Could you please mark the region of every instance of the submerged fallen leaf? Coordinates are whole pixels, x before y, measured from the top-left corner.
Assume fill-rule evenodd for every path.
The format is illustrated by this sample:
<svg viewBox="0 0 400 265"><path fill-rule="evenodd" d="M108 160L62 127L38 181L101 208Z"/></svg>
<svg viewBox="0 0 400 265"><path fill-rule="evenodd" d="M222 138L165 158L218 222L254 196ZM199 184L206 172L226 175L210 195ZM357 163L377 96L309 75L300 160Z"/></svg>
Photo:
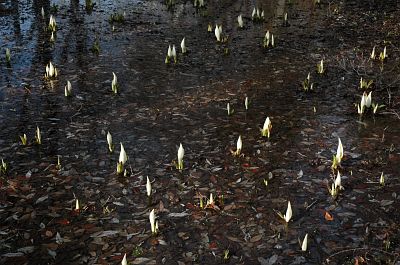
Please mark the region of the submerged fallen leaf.
<svg viewBox="0 0 400 265"><path fill-rule="evenodd" d="M325 216L324 214L325 220L329 221L333 221L334 218L333 217L328 211L325 211Z"/></svg>
<svg viewBox="0 0 400 265"><path fill-rule="evenodd" d="M70 223L70 221L66 219L59 219L61 220L57 220L56 223L63 225L69 225Z"/></svg>
<svg viewBox="0 0 400 265"><path fill-rule="evenodd" d="M218 248L217 244L214 240L213 242L210 242L209 247L209 249L213 250Z"/></svg>

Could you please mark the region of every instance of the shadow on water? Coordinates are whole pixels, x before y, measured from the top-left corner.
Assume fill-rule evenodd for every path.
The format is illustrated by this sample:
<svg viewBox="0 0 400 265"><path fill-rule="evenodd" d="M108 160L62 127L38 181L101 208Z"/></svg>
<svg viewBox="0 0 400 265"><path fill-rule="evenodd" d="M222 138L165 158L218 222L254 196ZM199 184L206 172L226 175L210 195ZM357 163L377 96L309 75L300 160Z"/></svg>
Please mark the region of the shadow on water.
<svg viewBox="0 0 400 265"><path fill-rule="evenodd" d="M374 34L357 32L357 27L347 21L354 15L361 21L369 21L373 6L387 11L391 19L399 13L392 2L386 7L375 1L364 5L354 1L331 1L317 6L308 0L290 1L208 1L205 9L196 10L191 1L177 1L170 11L162 1L97 1L92 13L85 11L85 1L24 1L0 2L0 64L0 157L10 163L10 180L33 173L27 185L45 187L31 198L7 197L6 209L42 207L34 203L45 191L57 193L47 202L48 209L39 209L30 229L35 230L42 223L55 232L60 230L56 221L67 219L88 232L77 229L61 232L73 242L59 247L72 252L57 253L56 262L99 259L115 263L117 255L140 245L149 264L161 263L163 257L169 262L181 261L211 264L222 262L223 251L229 248L232 257L227 264L274 264L274 258L281 264L322 264L329 257L341 264L355 258L346 252L340 260L332 255L341 249L381 248L383 233L390 235L393 245L385 250L388 254L399 248L400 237L392 232L398 228L398 212L391 216L391 211L399 206L398 153L400 127L395 115L389 115L399 99L397 90L393 92L393 102L388 104L385 89L390 82L394 86L398 83L390 71L378 72L378 67L363 57L372 47L363 38L373 39ZM160 220L163 241L156 243L141 232L147 225L148 206L142 191L146 174L154 180L155 200ZM388 105L383 114L358 116L353 104L359 102L362 94L357 85L361 76L376 77L373 94L375 99ZM332 182L331 161L336 151L338 136L342 139L345 149L342 173L344 190L337 200L330 199L327 187ZM207 196L210 192L225 196L225 207L219 203L222 211L198 211L198 192ZM120 141L125 145L132 177L116 178L115 173ZM285 209L288 199L294 207L294 217L287 230L280 222L275 211ZM68 216L68 210L75 195L88 205L81 219ZM173 169L178 144L185 146L185 170L180 174ZM101 230L124 230L118 243L92 235ZM178 64L165 65L164 60L169 45L175 45L178 51ZM270 140L259 136L265 117L270 117L273 125ZM15 252L28 241L19 238L0 249L1 253ZM51 34L46 29L50 14L55 16L58 27L54 44L50 42ZM60 74L52 81L44 79L45 65L52 61ZM301 90L301 83L310 71L315 90L307 94ZM311 234L310 252L300 253L298 242L307 233ZM254 6L265 10L265 22L257 23L250 18ZM214 35L215 24L221 24L228 43L216 43ZM274 34L276 46L268 49L263 47L263 39L267 30ZM391 46L389 69L398 74L396 55L400 51ZM235 158L231 155L240 134L243 140L243 157ZM112 132L117 153L107 153L106 132ZM55 243L42 230L33 235L43 244ZM118 76L120 94L111 94L112 72ZM34 133L37 126L42 130L43 145L34 145ZM383 170L390 180L386 187L379 187L377 178ZM323 58L328 70L322 75L316 74L316 65ZM110 14L124 14L124 23L110 23ZM5 48L12 49L11 65L5 65L3 56ZM64 97L64 87L69 80L74 90L71 98ZM18 141L23 132L27 134L30 144L23 148ZM188 212L192 215L184 218L170 218L169 213ZM189 54L180 53L180 42L185 37ZM46 245L43 259L50 263L54 261L46 251L53 246ZM243 14L244 28L238 29L236 17ZM57 157L61 155L62 171L54 170ZM228 117L226 108L228 101L235 113ZM91 50L97 40L100 48L99 55ZM78 241L86 242L91 250L83 250ZM244 98L249 97L250 109L244 109ZM283 17L286 12L289 18L288 26L284 26ZM347 25L354 36L341 30ZM106 249L104 243L119 246ZM367 27L376 28L375 24L365 22ZM212 25L212 32L207 32L208 23ZM332 221L326 217L327 212L333 215ZM267 187L262 183L271 176ZM40 15L43 6L46 19ZM376 257L383 253L370 251ZM56 209L49 215L49 208Z"/></svg>

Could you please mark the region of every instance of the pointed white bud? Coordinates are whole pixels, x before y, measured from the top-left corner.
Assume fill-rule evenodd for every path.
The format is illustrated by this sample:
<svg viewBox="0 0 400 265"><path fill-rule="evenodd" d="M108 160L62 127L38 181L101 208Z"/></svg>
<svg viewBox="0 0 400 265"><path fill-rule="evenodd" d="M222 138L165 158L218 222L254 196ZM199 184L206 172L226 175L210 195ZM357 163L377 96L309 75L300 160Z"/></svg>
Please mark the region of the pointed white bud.
<svg viewBox="0 0 400 265"><path fill-rule="evenodd" d="M147 196L149 196L150 198L152 191L151 183L148 177L147 175L147 179L146 188Z"/></svg>
<svg viewBox="0 0 400 265"><path fill-rule="evenodd" d="M376 57L375 50L375 46L374 46L370 56L371 59L375 59Z"/></svg>
<svg viewBox="0 0 400 265"><path fill-rule="evenodd" d="M183 54L187 52L186 43L185 42L185 38L183 38L181 42L181 49Z"/></svg>
<svg viewBox="0 0 400 265"><path fill-rule="evenodd" d="M184 153L184 149L181 143L180 144L180 145L178 149L178 155L177 153L178 163L178 169L182 170L183 168L183 161Z"/></svg>
<svg viewBox="0 0 400 265"><path fill-rule="evenodd" d="M72 86L70 82L71 81L67 81L67 85L65 87L65 97L71 96L72 92Z"/></svg>
<svg viewBox="0 0 400 265"><path fill-rule="evenodd" d="M176 58L177 54L176 56L176 49L174 44L172 47L172 57Z"/></svg>
<svg viewBox="0 0 400 265"><path fill-rule="evenodd" d="M253 21L256 17L255 18L256 15L256 8L253 8L252 15L251 14Z"/></svg>
<svg viewBox="0 0 400 265"><path fill-rule="evenodd" d="M113 79L111 84L112 86L112 90L116 95L118 92L118 82L116 74L113 71L112 75L113 73Z"/></svg>
<svg viewBox="0 0 400 265"><path fill-rule="evenodd" d="M372 103L372 92L371 90L366 98L365 105L368 109L371 105Z"/></svg>
<svg viewBox="0 0 400 265"><path fill-rule="evenodd" d="M121 262L121 265L128 265L126 255L126 253L125 253L123 258Z"/></svg>
<svg viewBox="0 0 400 265"><path fill-rule="evenodd" d="M149 217L149 219L151 227L151 231L153 235L154 234L157 232L156 229L155 215L155 211L154 209L150 212Z"/></svg>
<svg viewBox="0 0 400 265"><path fill-rule="evenodd" d="M340 163L342 159L344 154L342 142L341 141L339 137L338 139L338 145L337 149L336 158L337 161L340 165Z"/></svg>
<svg viewBox="0 0 400 265"><path fill-rule="evenodd" d="M110 153L111 152L113 151L113 145L112 136L110 132L108 132L107 135L107 141Z"/></svg>
<svg viewBox="0 0 400 265"><path fill-rule="evenodd" d="M236 152L238 152L238 154L241 152L242 148L242 140L240 134L237 141L237 148Z"/></svg>
<svg viewBox="0 0 400 265"><path fill-rule="evenodd" d="M45 76L46 78L50 78L57 77L57 71L56 69L50 61L48 65L46 65L46 72Z"/></svg>
<svg viewBox="0 0 400 265"><path fill-rule="evenodd" d="M341 176L339 172L338 171L337 176L334 183L335 187L335 189L340 189L342 187L341 184Z"/></svg>
<svg viewBox="0 0 400 265"><path fill-rule="evenodd" d="M238 19L238 22L239 28L243 28L244 24L241 13L238 17L237 21Z"/></svg>
<svg viewBox="0 0 400 265"><path fill-rule="evenodd" d="M272 128L272 125L269 117L267 117L264 123L263 128L261 132L263 137L267 136L269 139L270 135L270 132Z"/></svg>
<svg viewBox="0 0 400 265"><path fill-rule="evenodd" d="M303 252L307 251L308 241L308 234L306 234L304 238L302 243L301 248Z"/></svg>
<svg viewBox="0 0 400 265"><path fill-rule="evenodd" d="M216 25L215 30L215 36L218 42L222 41L221 40L221 35L222 27L220 32L220 30L218 26L219 25Z"/></svg>
<svg viewBox="0 0 400 265"><path fill-rule="evenodd" d="M119 162L123 164L125 164L127 160L127 155L124 148L122 143L120 143L121 148L119 158Z"/></svg>
<svg viewBox="0 0 400 265"><path fill-rule="evenodd" d="M172 56L172 52L171 45L169 45L167 53L167 55L170 59Z"/></svg>
<svg viewBox="0 0 400 265"><path fill-rule="evenodd" d="M292 210L290 201L288 201L288 204L286 214L285 213L284 218L286 222L287 223L288 223L292 217Z"/></svg>
<svg viewBox="0 0 400 265"><path fill-rule="evenodd" d="M211 192L210 195L209 199L207 203L207 205L214 205L215 201L214 203L213 195Z"/></svg>
<svg viewBox="0 0 400 265"><path fill-rule="evenodd" d="M41 138L41 132L38 126L36 129L36 136L35 134L36 142L37 144L41 144L42 143Z"/></svg>

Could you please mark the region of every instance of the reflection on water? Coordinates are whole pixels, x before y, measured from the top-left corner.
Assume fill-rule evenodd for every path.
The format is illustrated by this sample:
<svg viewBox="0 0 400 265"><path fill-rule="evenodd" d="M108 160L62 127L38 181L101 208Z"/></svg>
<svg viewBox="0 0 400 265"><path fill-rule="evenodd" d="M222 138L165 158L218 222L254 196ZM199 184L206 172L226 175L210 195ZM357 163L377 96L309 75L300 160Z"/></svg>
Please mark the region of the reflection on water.
<svg viewBox="0 0 400 265"><path fill-rule="evenodd" d="M116 142L124 142L134 171L154 175L157 168L163 168L175 158L175 145L182 141L187 148L188 164L199 165L205 158L220 162L223 169L225 161L219 157L226 155L239 134L243 135L249 157L261 158L254 162L266 167L265 172L285 167L294 170L312 171L304 179L326 178L329 173L316 171L310 164L320 159L330 160L340 136L348 152L356 153L353 149L370 137L370 129L380 135L390 120L381 116L375 124L372 118L365 121L367 129L360 126L353 114L351 98L343 93L349 81L341 73L318 77L315 73L315 63L326 56L328 68L335 67L328 58L336 55L337 50L317 50L325 43L317 37L319 24L310 23L311 1L298 1L298 5L290 6L285 0L271 1L208 1L206 10L196 11L189 1L178 1L172 11L168 11L162 1L96 1L95 9L89 15L85 10L83 1L6 1L0 19L0 50L10 47L12 51L12 64L9 68L2 62L0 66L0 137L0 149L17 174L24 174L27 169L20 163L38 162L55 163L57 155L61 155L63 163L78 170L106 178L112 178L116 158L108 156L105 138L106 131L111 131ZM27 133L31 140L37 125L43 130L44 145L37 149L30 147L22 150L16 143L20 134ZM189 50L187 55L178 54L178 64L166 66L164 62L168 45L173 44L178 48L184 36ZM59 8L55 16L59 27L54 44L50 43L50 34L46 30L50 10L55 3ZM259 136L259 129L266 116L270 116L273 124L272 139L268 146ZM206 32L209 22L214 27L216 23L222 24L224 33L230 38L228 44L216 44L213 32ZM315 94L299 93L300 83L310 71L317 86ZM45 66L51 60L61 73L56 81L43 80ZM267 29L277 35L276 48L268 50L262 48L262 40ZM266 23L252 23L250 14L255 6L265 10ZM385 137L387 143L398 142L399 125L392 125ZM115 12L126 13L125 24L109 23L109 16ZM118 96L111 93L112 71L117 74L121 91ZM290 27L282 27L282 18L285 12L296 14ZM67 80L72 81L73 98L65 98L63 92ZM244 30L238 29L236 19L242 13L245 24ZM229 101L236 113L227 118L225 107ZM90 50L98 38L101 52L97 55ZM247 95L250 100L250 111L243 110L243 100ZM364 144L357 152L370 152L372 148ZM42 5L46 14L45 21L41 17ZM326 196L325 189L314 196ZM346 80L340 87L338 80ZM226 56L224 47L230 50Z"/></svg>

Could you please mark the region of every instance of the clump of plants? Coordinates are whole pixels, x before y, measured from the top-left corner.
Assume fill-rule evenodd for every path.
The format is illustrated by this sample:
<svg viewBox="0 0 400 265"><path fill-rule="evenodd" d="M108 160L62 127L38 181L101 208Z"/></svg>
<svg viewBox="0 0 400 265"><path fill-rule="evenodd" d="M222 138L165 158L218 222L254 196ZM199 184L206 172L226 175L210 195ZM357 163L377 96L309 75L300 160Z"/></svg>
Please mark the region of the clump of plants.
<svg viewBox="0 0 400 265"><path fill-rule="evenodd" d="M109 18L110 23L121 23L125 22L125 17L123 13L114 13L110 15L110 20Z"/></svg>

